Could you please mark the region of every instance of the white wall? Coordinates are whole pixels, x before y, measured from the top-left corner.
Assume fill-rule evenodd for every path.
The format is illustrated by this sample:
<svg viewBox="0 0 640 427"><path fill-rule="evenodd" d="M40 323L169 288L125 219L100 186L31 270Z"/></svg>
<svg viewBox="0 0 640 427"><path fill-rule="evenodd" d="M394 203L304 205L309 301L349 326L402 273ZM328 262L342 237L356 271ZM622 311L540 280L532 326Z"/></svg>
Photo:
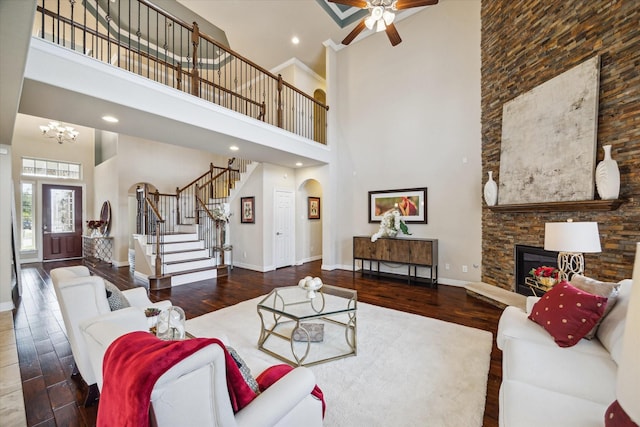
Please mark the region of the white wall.
<svg viewBox="0 0 640 427"><path fill-rule="evenodd" d="M264 196L262 192L263 184L263 164L258 164L252 174L247 178L240 191L232 202L231 207L232 216L230 218L230 233L231 243L234 249L234 265L257 271L264 271L264 255L263 251L264 229L264 216L263 214ZM240 205L242 197L254 197L254 223L241 223L241 216Z"/></svg>
<svg viewBox="0 0 640 427"><path fill-rule="evenodd" d="M152 184L162 193L175 194L176 187L181 187L189 183L203 173L209 170L210 163L223 167L227 167L227 159L204 151L151 141L126 135L118 135L117 155L107 160L95 168L96 177L95 196L97 213L105 200L109 200L112 206L112 225L110 235L114 237L114 261L116 265L123 266L128 264L128 254L131 225L129 221L136 220L129 215L129 189L137 183L144 182Z"/></svg>
<svg viewBox="0 0 640 427"><path fill-rule="evenodd" d="M428 225L411 224L409 228L414 237L439 238L439 264L441 281L456 284L480 279L481 245L481 137L480 114L480 0L448 0L416 14L396 24L404 42L392 48L385 34L376 34L335 53L335 76L328 74L329 85L337 85L329 93L337 98L329 100L336 121L334 146L336 159L334 182L330 187L336 189L336 224L331 231L337 238L338 261L345 268L352 268L352 236L373 234L379 225L367 223L367 191L428 187ZM469 273L462 273L462 265L468 265ZM450 270L444 268L448 262Z"/></svg>
<svg viewBox="0 0 640 427"><path fill-rule="evenodd" d="M11 296L12 284L12 261L13 257L12 250L11 214L10 203L13 202L11 187L12 182L11 171L11 145L0 144L0 199L4 208L0 210L0 245L0 311L10 310L14 308Z"/></svg>

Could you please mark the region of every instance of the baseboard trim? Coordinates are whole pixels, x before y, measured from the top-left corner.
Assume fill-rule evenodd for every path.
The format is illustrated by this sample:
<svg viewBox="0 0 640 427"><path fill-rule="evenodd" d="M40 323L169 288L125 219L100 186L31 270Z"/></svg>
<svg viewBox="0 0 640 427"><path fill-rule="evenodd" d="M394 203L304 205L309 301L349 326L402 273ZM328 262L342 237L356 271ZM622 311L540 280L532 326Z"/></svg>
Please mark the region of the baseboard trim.
<svg viewBox="0 0 640 427"><path fill-rule="evenodd" d="M13 310L15 307L12 301L7 301L9 302L4 302L0 303L0 312L9 311Z"/></svg>

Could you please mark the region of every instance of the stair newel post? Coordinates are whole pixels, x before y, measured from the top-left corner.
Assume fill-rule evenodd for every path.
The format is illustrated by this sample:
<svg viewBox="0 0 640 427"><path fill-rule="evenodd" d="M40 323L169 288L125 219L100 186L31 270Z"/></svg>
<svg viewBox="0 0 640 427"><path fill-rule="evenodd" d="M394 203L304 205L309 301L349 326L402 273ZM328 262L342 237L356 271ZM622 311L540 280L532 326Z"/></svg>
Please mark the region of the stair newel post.
<svg viewBox="0 0 640 427"><path fill-rule="evenodd" d="M200 209L198 205L198 198L200 195L200 188L199 184L195 184L194 206L195 224L198 225L200 224L200 214L199 216ZM200 229L199 226L198 229Z"/></svg>
<svg viewBox="0 0 640 427"><path fill-rule="evenodd" d="M197 69L198 55L197 50L198 48L200 35L199 34L199 28L197 22L193 21L193 25L192 40L193 52L191 78L191 94L199 97L199 74Z"/></svg>
<svg viewBox="0 0 640 427"><path fill-rule="evenodd" d="M180 201L181 191L179 187L176 187L176 212L177 224L182 224L183 222L181 216Z"/></svg>
<svg viewBox="0 0 640 427"><path fill-rule="evenodd" d="M144 224L146 224L145 217L146 219L146 210L144 209L143 192L142 188L139 186L137 186L136 191L137 208L136 221L136 234L147 234L145 229Z"/></svg>
<svg viewBox="0 0 640 427"><path fill-rule="evenodd" d="M210 163L210 172L208 188L209 198L213 198L215 197L213 177L214 177L214 167L213 163Z"/></svg>
<svg viewBox="0 0 640 427"><path fill-rule="evenodd" d="M277 126L283 129L283 105L282 101L283 79L281 75L282 74L278 74L277 93Z"/></svg>
<svg viewBox="0 0 640 427"><path fill-rule="evenodd" d="M156 277L162 276L162 264L160 250L160 221L156 220L156 231L155 235L156 241L156 245L155 252L156 250L155 263L155 273Z"/></svg>

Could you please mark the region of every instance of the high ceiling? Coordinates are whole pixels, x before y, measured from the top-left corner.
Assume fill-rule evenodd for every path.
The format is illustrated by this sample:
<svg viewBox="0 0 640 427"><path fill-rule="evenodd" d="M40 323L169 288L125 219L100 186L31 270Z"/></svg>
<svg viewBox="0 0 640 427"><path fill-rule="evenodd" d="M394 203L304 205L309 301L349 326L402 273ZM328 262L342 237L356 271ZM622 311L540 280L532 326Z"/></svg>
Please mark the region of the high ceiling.
<svg viewBox="0 0 640 427"><path fill-rule="evenodd" d="M241 55L267 69L271 69L295 57L321 76L325 78L325 56L323 42L330 39L337 45L353 28L365 12L360 9L330 3L324 0L176 0L180 3L223 30L232 49ZM407 9L397 15L396 23L413 13L421 11L426 8ZM295 35L300 41L298 45L294 45L291 40ZM359 37L365 37L372 33L367 30ZM384 32L375 36L387 38Z"/></svg>

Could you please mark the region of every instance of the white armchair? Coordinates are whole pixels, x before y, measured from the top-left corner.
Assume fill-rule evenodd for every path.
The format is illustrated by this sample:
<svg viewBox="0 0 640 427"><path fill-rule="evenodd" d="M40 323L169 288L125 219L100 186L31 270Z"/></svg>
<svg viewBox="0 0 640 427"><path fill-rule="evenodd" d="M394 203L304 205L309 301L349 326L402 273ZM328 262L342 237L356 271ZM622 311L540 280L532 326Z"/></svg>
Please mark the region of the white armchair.
<svg viewBox="0 0 640 427"><path fill-rule="evenodd" d="M98 276L92 276L87 268L83 266L76 266L54 269L50 273L54 289L57 297L73 356L79 373L89 387L84 402L85 406L90 406L96 402L99 394L96 384L96 375L91 365L84 340L79 328L80 322L107 313L111 312L106 293L104 280ZM163 301L156 303L152 303L147 296L147 290L141 287L123 291L123 294L132 307L143 315L146 308L157 308L161 310L171 306L171 301Z"/></svg>
<svg viewBox="0 0 640 427"><path fill-rule="evenodd" d="M296 368L259 395L238 413L234 415L227 387L225 357L224 352L220 346L214 344L205 347L173 366L158 379L152 391L150 418L153 426L167 426L184 425L186 419L189 425L206 426L236 426L257 427L265 426L322 427L322 403L310 394L316 383L312 371L306 368ZM144 320L136 310L124 309L82 322L81 329L87 342L94 371L101 372L104 354L111 343L120 336L144 328ZM254 374L258 372L249 359L245 359ZM104 381L99 377L96 382L101 389Z"/></svg>

